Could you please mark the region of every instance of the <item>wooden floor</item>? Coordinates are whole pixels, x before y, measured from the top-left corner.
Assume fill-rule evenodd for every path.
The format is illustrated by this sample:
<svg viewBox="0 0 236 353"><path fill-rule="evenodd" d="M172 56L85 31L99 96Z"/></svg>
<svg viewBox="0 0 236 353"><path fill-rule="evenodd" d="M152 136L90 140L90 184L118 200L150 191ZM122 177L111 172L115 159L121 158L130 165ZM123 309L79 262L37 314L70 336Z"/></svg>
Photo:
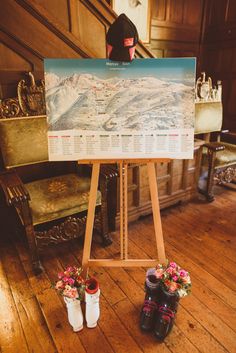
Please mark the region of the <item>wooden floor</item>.
<svg viewBox="0 0 236 353"><path fill-rule="evenodd" d="M144 297L143 287L145 275L145 270L141 268L117 269L96 269L95 275L100 282L101 290L101 316L98 327L94 329L85 328L79 333L73 333L68 321L65 305L51 285L57 278L57 273L67 265L79 264L81 260L81 244L76 242L55 248L43 254L43 263L46 272L38 277L33 276L26 244L11 234L1 235L0 290L0 353L23 353L27 352L42 353L60 352L69 353L77 352L100 353L114 352L119 353L160 352L186 353L201 352L207 353L228 352L236 353L236 292L236 241L236 192L220 188L215 202L208 204L201 200L197 200L186 205L172 208L162 212L163 228L168 259L174 261L190 271L193 284L192 295L181 300L174 329L163 344L158 344L152 334L145 334L139 331L139 313ZM130 225L129 230L130 240L129 245L130 257L155 257L154 235L152 217L149 216ZM114 237L114 244L105 250L97 244L93 244L93 257L119 256L118 232Z"/></svg>

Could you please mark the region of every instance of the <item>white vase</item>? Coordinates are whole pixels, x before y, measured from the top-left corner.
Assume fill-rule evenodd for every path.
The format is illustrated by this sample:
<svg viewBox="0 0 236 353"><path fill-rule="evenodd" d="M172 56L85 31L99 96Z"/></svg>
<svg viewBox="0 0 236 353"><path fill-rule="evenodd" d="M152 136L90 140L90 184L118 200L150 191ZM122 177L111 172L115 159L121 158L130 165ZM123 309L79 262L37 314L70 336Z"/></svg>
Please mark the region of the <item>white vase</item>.
<svg viewBox="0 0 236 353"><path fill-rule="evenodd" d="M73 329L74 332L77 332L83 329L83 316L80 303L80 300L75 299L71 298L64 297L64 300L66 304L67 308L68 316L68 320Z"/></svg>

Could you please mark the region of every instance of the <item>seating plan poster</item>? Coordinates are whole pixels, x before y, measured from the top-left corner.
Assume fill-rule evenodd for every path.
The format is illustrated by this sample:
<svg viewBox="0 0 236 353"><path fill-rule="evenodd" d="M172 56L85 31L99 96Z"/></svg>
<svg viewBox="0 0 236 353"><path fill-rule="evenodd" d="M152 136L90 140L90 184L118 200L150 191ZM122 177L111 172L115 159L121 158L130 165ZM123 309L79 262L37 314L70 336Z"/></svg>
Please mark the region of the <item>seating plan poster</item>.
<svg viewBox="0 0 236 353"><path fill-rule="evenodd" d="M171 158L188 159L193 158L194 114L195 58L159 58L157 59L136 59L129 63L125 62L116 62L105 59L45 59L45 72L46 104L48 125L49 159L54 161L65 160L100 159Z"/></svg>

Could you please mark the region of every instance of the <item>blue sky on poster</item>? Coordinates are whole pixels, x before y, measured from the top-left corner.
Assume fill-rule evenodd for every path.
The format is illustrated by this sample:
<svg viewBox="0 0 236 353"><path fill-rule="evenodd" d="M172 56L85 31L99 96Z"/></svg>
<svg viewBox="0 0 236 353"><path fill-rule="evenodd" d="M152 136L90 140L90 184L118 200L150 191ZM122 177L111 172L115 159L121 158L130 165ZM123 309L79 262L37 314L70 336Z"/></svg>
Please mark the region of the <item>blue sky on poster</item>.
<svg viewBox="0 0 236 353"><path fill-rule="evenodd" d="M195 66L196 62L195 58L156 58L154 59L136 59L129 63L122 63L111 61L107 59L45 59L44 62L45 72L49 73L53 73L62 78L63 77L70 76L75 73L78 74L91 74L103 79L116 76L120 77L129 78L145 77L149 76L161 79L172 80L195 80Z"/></svg>

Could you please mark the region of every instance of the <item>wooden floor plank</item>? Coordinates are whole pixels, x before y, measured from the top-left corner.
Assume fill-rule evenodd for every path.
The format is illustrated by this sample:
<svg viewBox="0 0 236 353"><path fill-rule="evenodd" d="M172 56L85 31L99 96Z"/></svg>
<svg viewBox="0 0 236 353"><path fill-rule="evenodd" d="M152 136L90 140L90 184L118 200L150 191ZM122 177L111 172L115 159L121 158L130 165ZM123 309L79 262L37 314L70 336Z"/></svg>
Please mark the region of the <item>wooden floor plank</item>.
<svg viewBox="0 0 236 353"><path fill-rule="evenodd" d="M144 334L139 327L139 316L144 297L144 284L146 268L93 268L89 274L97 277L101 287L101 316L96 329L88 329L85 322L83 331L74 334L68 322L67 312L63 299L51 286L57 279L57 273L68 265L81 265L82 247L80 240L46 249L41 256L45 269L43 274L35 276L32 270L28 248L23 240L24 234L14 235L12 228L5 238L1 237L0 292L1 309L0 314L0 352L9 353L21 352L64 353L70 352L103 353L143 352L178 353L211 353L236 352L236 317L235 274L234 267L236 260L236 220L232 213L235 206L235 192L216 189L217 194L216 201L210 204L200 200L162 211L162 219L167 257L190 271L193 284L192 296L181 299L173 330L162 345L155 340L153 333ZM156 258L155 238L152 217L149 216L129 225L129 258ZM119 232L113 233L114 243L105 249L93 241L92 258L120 258ZM12 233L13 245L8 238Z"/></svg>
<svg viewBox="0 0 236 353"><path fill-rule="evenodd" d="M194 315L194 317L190 316L186 309L188 309L186 299L188 299L190 303L194 296L190 296L189 298L184 298L181 302L182 305L178 311L177 317L176 324L181 331L183 327L187 327L182 325L182 321L179 320L179 312L184 310L185 314L184 319L188 318L190 327L194 328L197 332L193 334L189 335L189 330L184 331L184 335L186 335L185 339L190 340L194 346L192 349L203 349L202 345L204 344L204 352L210 351L212 346L217 352L221 352L225 351L223 347L218 343L218 332L213 330L215 335L214 338L208 331L208 326L204 328L198 323L202 321L200 315L204 315L204 310L197 311L197 315ZM139 285L142 289L145 276L145 269L135 268L137 269L125 269L129 274ZM225 330L225 336L226 340L229 338L229 345L231 346L234 338L235 333L227 326L223 324L220 320L217 330L224 326ZM199 342L198 338L199 334L204 336L204 340ZM211 311L209 315L215 316ZM199 307L195 304L195 310ZM215 319L219 321L217 317L212 318ZM233 338L229 337L231 334L233 335ZM189 352L191 348L188 348L187 352ZM192 313L196 313L193 309ZM132 242L129 246L132 247ZM171 341L173 344L173 337ZM168 341L166 339L166 344Z"/></svg>
<svg viewBox="0 0 236 353"><path fill-rule="evenodd" d="M26 273L24 269L13 244L5 244L5 250L2 255L3 264L7 272L8 283L11 289L12 293L24 333L30 353L32 351L36 353L53 353L56 349L43 316L42 313L32 289Z"/></svg>
<svg viewBox="0 0 236 353"><path fill-rule="evenodd" d="M2 259L3 265L6 270L7 276L16 302L26 300L33 297L33 291L29 283L25 272L22 266L21 262L13 245L11 243L5 246L5 250L2 254Z"/></svg>
<svg viewBox="0 0 236 353"><path fill-rule="evenodd" d="M133 304L139 312L140 312L144 299L145 294L143 290L141 295L140 288L143 289L144 279L145 281L145 271L141 269L136 268L132 270L138 272L141 270L143 275L139 277L141 282L137 283L129 274L128 269L109 268L109 272L116 283L118 283L121 288L125 293L127 297ZM169 342L169 346L175 346L175 352L183 352L183 349L185 346L186 352L199 352L196 348L182 332L176 326L173 330L171 337L171 341ZM118 245L115 238L114 240L114 247L111 252L115 251ZM137 256L141 256L136 247L135 252ZM165 342L168 348L168 337ZM110 248L108 248L107 250L108 256ZM130 248L132 248L132 243L130 243ZM137 325L139 320L137 319Z"/></svg>
<svg viewBox="0 0 236 353"><path fill-rule="evenodd" d="M29 352L24 334L15 304L5 273L3 266L0 260L0 301L1 305L0 316L0 345L2 353L19 353L19 351L23 353L27 353Z"/></svg>
<svg viewBox="0 0 236 353"><path fill-rule="evenodd" d="M87 352L93 352L95 348L97 352L110 353L114 351L99 326L95 329L90 329L86 327L85 312L85 304L82 304L82 309L84 317L84 326L83 330L79 333L79 337L83 345ZM70 244L66 244L62 251L59 249L57 256L62 267L58 270L65 268L70 264L75 265L80 267L81 263L77 261L70 248ZM97 271L96 277L99 281L100 286L102 286L100 279L104 271L100 270L99 273L101 274L100 278ZM102 279L106 281L105 283L109 286L109 282L107 283L107 279ZM113 289L114 286L111 285Z"/></svg>
<svg viewBox="0 0 236 353"><path fill-rule="evenodd" d="M36 277L34 273L33 273L31 260L30 256L29 251L24 242L19 240L20 239L15 239L14 244L16 248L23 267L25 272L27 275L29 282L34 293L35 295L45 289L49 289L51 287L51 283L45 271L38 275Z"/></svg>
<svg viewBox="0 0 236 353"><path fill-rule="evenodd" d="M139 323L139 319L140 313L138 309L132 304L128 298L127 298L113 305L114 310L120 319L124 324L130 335L134 338L138 345L142 348L144 352L152 353L158 351L165 353L169 353L170 351L165 345L159 344L152 333L145 333L140 330Z"/></svg>
<svg viewBox="0 0 236 353"><path fill-rule="evenodd" d="M233 330L236 332L236 314L232 308L224 302L213 292L206 286L208 285L203 286L201 282L194 276L192 275L191 277L194 285L193 286L192 293L202 302L213 312L226 324Z"/></svg>
<svg viewBox="0 0 236 353"><path fill-rule="evenodd" d="M17 303L17 308L20 318L24 332L30 352L39 353L56 353L56 348L50 334L46 323L41 312L37 299L34 297Z"/></svg>
<svg viewBox="0 0 236 353"><path fill-rule="evenodd" d="M164 227L167 241L179 250L179 251L187 256L204 268L207 271L213 275L218 279L223 272L224 280L224 284L229 286L234 290L236 290L236 278L235 274L232 274L232 268L230 272L226 269L222 267L222 264L220 254L217 258L210 254L212 250L208 248L205 248L195 245L194 242L189 239L186 239L186 235L182 234L181 242L178 241L176 234L183 232L183 228L178 228L177 224L174 231L171 225Z"/></svg>
<svg viewBox="0 0 236 353"><path fill-rule="evenodd" d="M234 351L236 347L236 333L227 325L213 312L207 308L207 306L194 296L190 297L184 299L184 307L192 316L196 318L201 325L209 332L214 336L217 341L221 342L222 346L224 346L227 351L232 352Z"/></svg>
<svg viewBox="0 0 236 353"><path fill-rule="evenodd" d="M168 254L169 259L174 260L181 266L187 269L195 275L202 284L203 285L207 285L215 293L234 309L236 308L236 296L234 291L223 283L223 282L220 278L218 279L211 274L205 270L204 266L200 265L196 262L192 261L190 257L183 254L182 255L182 251L168 242L168 234L165 234L165 240L166 250ZM139 238L136 237L135 244L141 248L141 249L145 248L147 253L149 254L151 258L156 257L156 252L152 245L154 232L153 227L146 224L141 223L139 224L134 224L134 226L139 233ZM144 240L143 236L143 232L146 232L146 236Z"/></svg>
<svg viewBox="0 0 236 353"><path fill-rule="evenodd" d="M89 273L91 276L95 275L99 282L102 289L103 294L110 305L113 305L121 300L125 299L126 297L124 293L120 288L113 280L110 275L108 270L101 268L97 268L93 270L91 269ZM78 244L73 244L73 248L72 250L75 257L76 257L81 253L81 249L80 249ZM106 250L100 247L99 246L96 250L99 254L101 256L106 256L107 254ZM91 257L95 253L93 249Z"/></svg>
<svg viewBox="0 0 236 353"><path fill-rule="evenodd" d="M212 291L227 304L235 310L236 306L236 299L235 292L230 288L223 283L225 281L216 278L211 274L209 272L205 271L204 267L200 266L187 257L182 255L178 250L167 243L167 250L170 258L174 259L178 263L183 267L187 268L198 280L204 287L207 283L208 288Z"/></svg>
<svg viewBox="0 0 236 353"><path fill-rule="evenodd" d="M103 331L114 350L114 352L125 353L138 353L143 351L138 345L132 337L133 336L127 335L126 329L120 320L104 297L102 295L100 304L101 308L101 318L99 322L99 325L102 330Z"/></svg>
<svg viewBox="0 0 236 353"><path fill-rule="evenodd" d="M85 353L86 351L81 342L79 338L79 333L72 332L71 328L68 324L68 319L66 311L57 294L54 289L47 289L40 293L37 294L37 299L40 304L43 313L52 337L54 338L54 342L59 353L63 352L64 353L67 351L73 353L82 352L80 353Z"/></svg>
<svg viewBox="0 0 236 353"><path fill-rule="evenodd" d="M226 353L227 351L221 344L186 310L182 307L178 312L176 322L176 324L181 330L188 338L197 348L201 353L207 353L211 352L218 353Z"/></svg>
<svg viewBox="0 0 236 353"><path fill-rule="evenodd" d="M221 271L227 271L231 277L235 277L236 280L236 275L234 269L235 264L232 258L226 257L222 255L221 248L221 244L219 244L218 248L214 247L214 252L209 246L208 241L205 234L203 234L194 228L189 231L182 232L181 237L181 243L188 247L191 245L191 249L193 253L197 255L200 253L201 257L207 257L208 259L207 265L209 263L216 267L217 269L220 265ZM171 214L171 218L172 222L175 221L175 230L176 228L180 231L186 228L186 224L179 219L178 215ZM167 232L170 236L171 233L173 238L175 235L173 230L168 226L169 214L165 220L164 226L166 234ZM219 258L222 259L219 264Z"/></svg>
<svg viewBox="0 0 236 353"><path fill-rule="evenodd" d="M235 248L233 245L232 249L228 246L233 244L233 239L235 239L235 231L232 231L233 234L230 236L227 229L220 231L219 227L217 223L217 216L213 209L212 213L208 210L207 214L203 215L207 219L203 222L200 221L201 214L199 209L199 214L195 215L190 211L186 208L182 208L180 209L172 210L170 214L168 214L164 210L163 220L165 220L165 217L173 217L174 222L178 227L183 226L186 232L190 231L194 235L203 241L205 238L207 241L208 247L213 248L222 255L228 258L234 262L236 261L235 256ZM236 229L236 225L231 224L232 229ZM212 217L213 214L213 218L209 220L209 217Z"/></svg>

